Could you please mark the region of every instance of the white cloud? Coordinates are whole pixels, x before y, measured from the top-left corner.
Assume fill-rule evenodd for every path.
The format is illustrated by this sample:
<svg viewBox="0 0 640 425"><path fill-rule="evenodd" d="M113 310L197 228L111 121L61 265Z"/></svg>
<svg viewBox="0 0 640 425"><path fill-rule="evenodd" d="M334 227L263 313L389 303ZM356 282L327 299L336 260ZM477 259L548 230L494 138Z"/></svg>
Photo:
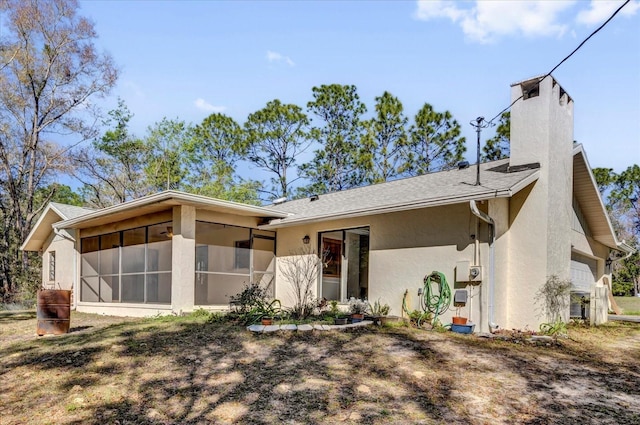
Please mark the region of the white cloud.
<svg viewBox="0 0 640 425"><path fill-rule="evenodd" d="M465 34L470 40L482 43L492 42L502 37L521 34L528 37L545 36L561 36L568 30L568 26L558 22L559 14L574 5L576 1L478 1L474 3L442 1L418 0L415 18L427 21L440 18L448 19L460 26Z"/></svg>
<svg viewBox="0 0 640 425"><path fill-rule="evenodd" d="M591 26L601 24L613 14L613 12L624 2L620 0L592 0L590 3L589 9L580 11L576 19L578 23ZM620 15L625 16L633 16L640 8L640 1L633 1L628 4L620 11Z"/></svg>
<svg viewBox="0 0 640 425"><path fill-rule="evenodd" d="M194 105L199 109L206 112L220 113L225 111L227 108L223 106L215 106L209 103L203 99L199 98L195 100Z"/></svg>
<svg viewBox="0 0 640 425"><path fill-rule="evenodd" d="M267 53L266 57L269 62L283 62L290 66L295 66L295 64L292 60L292 59L277 52L268 50Z"/></svg>

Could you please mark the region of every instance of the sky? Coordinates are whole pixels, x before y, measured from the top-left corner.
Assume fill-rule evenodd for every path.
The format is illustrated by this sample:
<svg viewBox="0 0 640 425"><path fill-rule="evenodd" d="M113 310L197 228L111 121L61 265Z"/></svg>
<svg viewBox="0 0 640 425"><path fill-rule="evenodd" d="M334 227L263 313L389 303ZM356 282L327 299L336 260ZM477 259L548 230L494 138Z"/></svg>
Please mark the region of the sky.
<svg viewBox="0 0 640 425"><path fill-rule="evenodd" d="M196 124L213 112L223 112L242 124L249 114L258 110L274 99L307 107L314 86L337 83L355 85L370 114L374 110L375 98L387 90L400 99L410 120L426 102L439 111L449 110L460 124L467 141L467 158L475 163L476 133L469 123L477 117L492 118L510 104L510 84L547 73L624 2L615 1L269 1L120 1L82 1L80 13L94 21L98 35L97 46L112 55L120 70L119 82L103 106L106 110L115 107L117 96L123 99L134 116L131 125L134 134L143 136L147 127L167 116ZM607 167L619 172L640 161L640 0L634 0L552 75L575 101L574 139L583 144L592 167ZM495 127L482 132L482 143L493 135Z"/></svg>

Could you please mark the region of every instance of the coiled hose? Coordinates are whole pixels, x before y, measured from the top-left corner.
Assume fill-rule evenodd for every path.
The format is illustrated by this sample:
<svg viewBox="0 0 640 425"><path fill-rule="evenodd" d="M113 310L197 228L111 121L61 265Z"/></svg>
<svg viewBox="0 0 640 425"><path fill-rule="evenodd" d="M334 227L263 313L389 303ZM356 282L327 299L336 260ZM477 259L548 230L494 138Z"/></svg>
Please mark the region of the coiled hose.
<svg viewBox="0 0 640 425"><path fill-rule="evenodd" d="M435 325L438 317L442 314L447 311L451 303L451 291L444 274L440 272L434 271L423 279L423 287L422 296L420 299L420 306L423 312L417 320L419 328L423 321L429 317L429 313L433 315L432 324ZM411 315L406 305L406 299L408 294L408 290L404 293L403 304L403 309L410 318ZM433 285L437 283L437 292L434 291Z"/></svg>

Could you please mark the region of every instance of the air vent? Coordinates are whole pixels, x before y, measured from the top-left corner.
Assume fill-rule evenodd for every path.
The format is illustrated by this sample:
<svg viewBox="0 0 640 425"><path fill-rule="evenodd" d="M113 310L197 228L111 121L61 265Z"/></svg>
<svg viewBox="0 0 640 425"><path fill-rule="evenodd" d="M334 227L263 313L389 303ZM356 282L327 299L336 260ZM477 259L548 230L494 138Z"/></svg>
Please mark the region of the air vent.
<svg viewBox="0 0 640 425"><path fill-rule="evenodd" d="M278 205L283 203L287 201L287 198L285 197L280 197L282 198L275 199L273 202L274 205Z"/></svg>
<svg viewBox="0 0 640 425"><path fill-rule="evenodd" d="M311 202L315 201L319 199L319 195L315 194L314 194L310 196L310 202Z"/></svg>
<svg viewBox="0 0 640 425"><path fill-rule="evenodd" d="M468 161L459 161L457 165L459 170L465 169L469 167L469 165L470 165Z"/></svg>

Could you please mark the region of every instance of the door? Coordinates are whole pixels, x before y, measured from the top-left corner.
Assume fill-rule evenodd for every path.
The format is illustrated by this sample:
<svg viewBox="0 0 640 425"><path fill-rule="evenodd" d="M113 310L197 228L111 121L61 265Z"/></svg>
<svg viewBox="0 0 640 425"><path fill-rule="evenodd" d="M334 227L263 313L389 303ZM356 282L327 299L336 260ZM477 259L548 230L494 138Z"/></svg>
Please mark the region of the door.
<svg viewBox="0 0 640 425"><path fill-rule="evenodd" d="M364 299L368 298L369 245L369 227L349 229L320 233L320 249L322 262L321 285L320 293L322 297L331 300L346 301L351 298Z"/></svg>

